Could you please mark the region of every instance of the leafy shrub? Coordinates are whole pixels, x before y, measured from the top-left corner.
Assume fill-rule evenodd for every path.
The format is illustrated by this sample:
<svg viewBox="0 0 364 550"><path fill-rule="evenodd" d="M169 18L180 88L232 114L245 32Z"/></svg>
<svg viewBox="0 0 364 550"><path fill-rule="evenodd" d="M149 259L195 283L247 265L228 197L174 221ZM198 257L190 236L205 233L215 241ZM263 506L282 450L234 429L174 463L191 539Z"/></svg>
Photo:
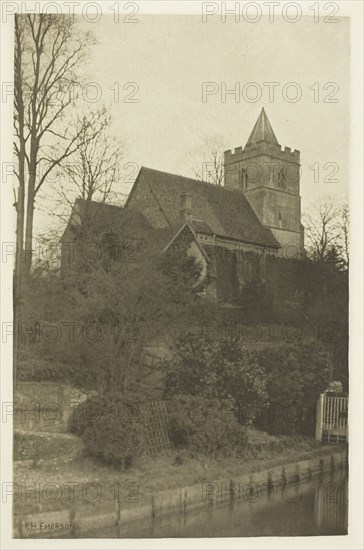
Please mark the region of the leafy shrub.
<svg viewBox="0 0 364 550"><path fill-rule="evenodd" d="M315 427L315 412L316 402L320 393L325 390L332 375L331 358L324 345L318 340L310 340L278 345L271 345L257 351L246 350L238 338L232 338L222 342L210 340L197 335L190 334L178 342L174 361L165 364L165 395L170 397L178 394L196 396L202 396L207 399L232 399L238 412L239 423L252 424L271 433L291 435L299 434L313 435Z"/></svg>
<svg viewBox="0 0 364 550"><path fill-rule="evenodd" d="M331 359L323 344L317 340L307 340L290 344L286 343L278 346L270 346L256 353L256 360L265 371L267 376L267 384L269 408L261 417L257 425L272 433L276 433L293 435L298 433L303 434L313 434L315 427L315 417L316 403L319 396L327 387L332 375Z"/></svg>
<svg viewBox="0 0 364 550"><path fill-rule="evenodd" d="M141 359L146 344L156 339L169 324L181 316L199 301L195 284L199 282L200 270L194 259L182 254L180 248L185 252L189 245L189 237L178 242L160 259L149 243L139 242L136 250L128 248L126 255L133 253L132 262L123 257L124 238L121 232L117 237L122 245L115 261L105 263L105 254L97 261L87 261L76 253L74 260L74 273L64 273L60 279L55 274L51 276L40 267L35 270L23 291L23 302L22 323L26 328L20 340L20 351L30 363L34 355L48 361L48 365L63 363L72 366L67 373L67 381L83 390L95 390L101 393L116 391L124 393L127 387L150 386L146 379L151 372ZM84 229L77 237L78 251L91 243L103 245L100 230L95 231L94 225L86 223ZM54 374L47 368L26 379L54 380ZM100 225L108 226L108 219Z"/></svg>
<svg viewBox="0 0 364 550"><path fill-rule="evenodd" d="M107 402L99 397L92 396L87 399L72 409L69 419L68 426L68 431L76 435L82 436L87 427L91 424L97 421L103 412Z"/></svg>
<svg viewBox="0 0 364 550"><path fill-rule="evenodd" d="M247 429L239 424L232 414L222 415L220 409L221 404L216 401L207 403L203 398L183 395L178 395L168 402L169 422L169 433L171 441L176 449L185 449L192 455L204 454L209 456L224 457L238 454L247 444ZM227 404L227 409L231 409L231 405ZM211 406L216 406L212 411Z"/></svg>
<svg viewBox="0 0 364 550"><path fill-rule="evenodd" d="M245 314L252 320L257 319L259 322L262 318L266 319L270 319L273 309L273 296L272 289L268 288L266 284L255 282L251 282L244 285L244 286L239 293L238 298L238 302L244 309Z"/></svg>
<svg viewBox="0 0 364 550"><path fill-rule="evenodd" d="M173 361L169 361L164 364L165 374L165 396L168 397L179 394L197 396L202 396L208 399L232 399L236 405L248 402L263 403L267 399L266 388L266 377L264 369L256 360L254 353L246 349L239 338L231 338L223 342L192 334L188 334L177 342L175 357Z"/></svg>
<svg viewBox="0 0 364 550"><path fill-rule="evenodd" d="M73 412L69 427L71 432L81 436L86 446L86 450L91 456L121 469L125 469L131 466L137 457L141 455L144 449L144 435L143 420L139 405L136 401L124 396L107 395L102 397L93 397L78 406Z"/></svg>

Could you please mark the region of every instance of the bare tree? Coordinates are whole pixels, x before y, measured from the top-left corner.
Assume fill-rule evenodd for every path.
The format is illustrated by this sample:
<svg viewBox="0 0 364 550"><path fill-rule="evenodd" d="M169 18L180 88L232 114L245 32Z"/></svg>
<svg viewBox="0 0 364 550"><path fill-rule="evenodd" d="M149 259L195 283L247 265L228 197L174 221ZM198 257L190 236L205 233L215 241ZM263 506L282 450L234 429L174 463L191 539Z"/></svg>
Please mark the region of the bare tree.
<svg viewBox="0 0 364 550"><path fill-rule="evenodd" d="M312 208L312 213L305 216L305 234L308 252L310 257L318 261L333 261L333 257L344 266L347 267L349 258L349 229L348 225L349 221L349 216L348 205L345 203L341 203L330 197L325 197Z"/></svg>
<svg viewBox="0 0 364 550"><path fill-rule="evenodd" d="M77 31L74 19L65 15L29 14L15 16L14 83L14 149L17 168L14 172L19 182L15 194L15 204L17 216L17 237L14 282L14 327L19 327L22 321L22 279L29 276L32 263L33 225L36 196L54 168L75 151L78 145L78 136L71 124L64 125L66 115L74 102L73 88L77 83L75 70L83 59L88 48L94 41L90 33L82 34ZM18 347L18 330L14 342L14 368L13 377L16 384L16 370Z"/></svg>
<svg viewBox="0 0 364 550"><path fill-rule="evenodd" d="M104 107L95 112L91 112L79 119L77 132L79 144L76 150L62 165L60 169L56 189L60 211L56 213L63 221L69 213L69 207L73 206L75 199L80 198L87 201L96 200L100 202L105 202L112 197L113 186L119 179L119 165L123 152L123 148L115 138L108 133L111 120Z"/></svg>
<svg viewBox="0 0 364 550"><path fill-rule="evenodd" d="M224 182L224 152L227 148L223 138L219 136L213 136L206 139L200 150L191 155L191 167L196 179L208 182L220 186L222 186Z"/></svg>
<svg viewBox="0 0 364 550"><path fill-rule="evenodd" d="M30 273L32 261L33 222L36 196L54 168L71 155L79 146L79 132L71 123L65 124L66 116L75 100L74 92L77 82L75 70L84 58L88 47L94 42L90 33L82 34L77 31L74 19L65 15L29 14L15 16L15 55L14 118L15 134L14 147L18 168L16 173L19 183L16 205L18 218L18 251L17 266L23 263L25 276Z"/></svg>
<svg viewBox="0 0 364 550"><path fill-rule="evenodd" d="M340 241L338 244L339 251L342 258L347 269L349 265L349 244L350 246L349 237L349 206L347 202L344 202L341 206L339 211L338 222L338 227L340 235Z"/></svg>

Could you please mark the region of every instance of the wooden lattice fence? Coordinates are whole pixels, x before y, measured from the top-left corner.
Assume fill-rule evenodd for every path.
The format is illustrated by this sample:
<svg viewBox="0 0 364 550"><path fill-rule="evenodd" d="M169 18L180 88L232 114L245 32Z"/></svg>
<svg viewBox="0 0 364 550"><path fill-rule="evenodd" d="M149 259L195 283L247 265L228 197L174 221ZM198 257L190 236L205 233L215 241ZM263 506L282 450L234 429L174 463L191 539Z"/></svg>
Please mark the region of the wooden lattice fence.
<svg viewBox="0 0 364 550"><path fill-rule="evenodd" d="M144 418L146 437L146 444L148 453L154 455L161 452L170 452L173 448L168 433L168 414L165 401L150 401L144 406L145 412Z"/></svg>

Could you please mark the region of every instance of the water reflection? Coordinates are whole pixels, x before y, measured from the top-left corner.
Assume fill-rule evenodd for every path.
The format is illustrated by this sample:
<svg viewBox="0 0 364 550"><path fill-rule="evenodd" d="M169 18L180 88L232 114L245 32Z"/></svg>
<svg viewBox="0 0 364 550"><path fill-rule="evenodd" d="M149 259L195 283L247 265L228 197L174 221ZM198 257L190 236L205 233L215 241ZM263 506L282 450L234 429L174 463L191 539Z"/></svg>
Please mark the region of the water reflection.
<svg viewBox="0 0 364 550"><path fill-rule="evenodd" d="M322 534L345 534L347 531L348 507L348 481L347 476L339 482L332 481L324 483L320 483L315 490L315 497L314 514L317 530Z"/></svg>
<svg viewBox="0 0 364 550"><path fill-rule="evenodd" d="M207 505L202 509L184 514L175 514L131 523L111 529L105 529L86 536L93 538L152 538L175 537L238 537L261 536L293 536L342 535L347 534L348 494L347 471L329 474L311 482L287 485L282 491L282 487L275 487L273 492L266 493L256 502L235 502L217 506Z"/></svg>

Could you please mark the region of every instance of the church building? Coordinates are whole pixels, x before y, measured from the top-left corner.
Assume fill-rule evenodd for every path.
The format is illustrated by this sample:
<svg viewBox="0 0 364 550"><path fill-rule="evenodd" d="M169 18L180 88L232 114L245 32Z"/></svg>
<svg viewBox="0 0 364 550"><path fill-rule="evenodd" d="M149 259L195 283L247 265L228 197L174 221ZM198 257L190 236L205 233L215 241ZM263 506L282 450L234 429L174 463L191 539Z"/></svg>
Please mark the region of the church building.
<svg viewBox="0 0 364 550"><path fill-rule="evenodd" d="M94 228L103 238L102 243L119 242L121 238L131 246L137 242L155 254L164 254L179 239L187 235L189 244L187 254L193 256L201 266L202 276L209 279L210 294L218 300L229 301L248 283L263 281L272 261L299 259L304 256L304 231L301 220L300 177L300 153L287 147L281 148L263 108L244 148L240 147L224 153L224 185L221 186L144 167L141 168L124 207L77 200L62 240L61 270L65 273L70 266L69 245L76 242L86 212L92 212Z"/></svg>

